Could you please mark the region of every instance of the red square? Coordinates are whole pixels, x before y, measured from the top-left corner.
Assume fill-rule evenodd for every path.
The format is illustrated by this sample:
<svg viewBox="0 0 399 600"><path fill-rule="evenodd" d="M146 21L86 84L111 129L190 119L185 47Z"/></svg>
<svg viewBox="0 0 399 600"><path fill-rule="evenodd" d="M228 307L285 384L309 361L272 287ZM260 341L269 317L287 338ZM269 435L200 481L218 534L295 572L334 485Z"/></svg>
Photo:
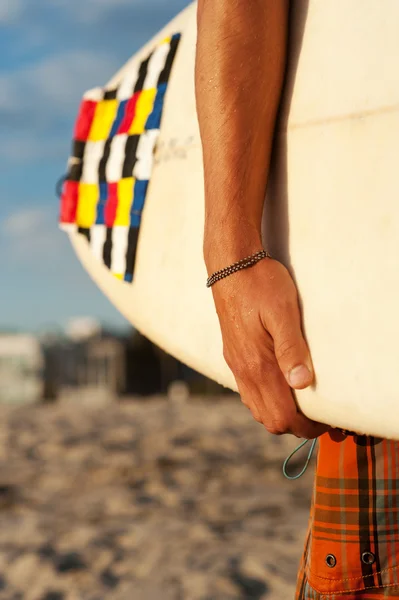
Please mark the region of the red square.
<svg viewBox="0 0 399 600"><path fill-rule="evenodd" d="M96 101L88 100L83 100L80 106L79 112L75 126L75 130L74 135L75 139L81 141L87 141L90 131L91 127L94 117L96 109L98 103Z"/></svg>
<svg viewBox="0 0 399 600"><path fill-rule="evenodd" d="M128 100L126 105L125 114L121 123L118 129L118 134L127 134L129 131L134 118L136 113L136 107L138 99L140 95L140 92L137 92Z"/></svg>
<svg viewBox="0 0 399 600"><path fill-rule="evenodd" d="M61 205L60 222L66 224L72 224L76 222L76 216L78 203L79 193L79 182L66 180L64 183L63 188L63 192L61 198Z"/></svg>
<svg viewBox="0 0 399 600"><path fill-rule="evenodd" d="M105 207L105 223L107 228L113 227L116 216L117 209L118 203L118 183L108 183L108 196L107 201Z"/></svg>

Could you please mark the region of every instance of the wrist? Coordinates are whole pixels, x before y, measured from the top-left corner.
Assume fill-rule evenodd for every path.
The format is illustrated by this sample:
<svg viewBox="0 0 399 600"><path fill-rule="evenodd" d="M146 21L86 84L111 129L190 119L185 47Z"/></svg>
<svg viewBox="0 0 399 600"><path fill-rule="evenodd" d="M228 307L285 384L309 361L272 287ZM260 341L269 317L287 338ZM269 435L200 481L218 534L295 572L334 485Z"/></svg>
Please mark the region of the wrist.
<svg viewBox="0 0 399 600"><path fill-rule="evenodd" d="M234 263L259 251L263 248L260 227L243 222L238 226L232 227L227 224L220 227L211 227L206 223L204 234L203 254L205 263L209 274Z"/></svg>

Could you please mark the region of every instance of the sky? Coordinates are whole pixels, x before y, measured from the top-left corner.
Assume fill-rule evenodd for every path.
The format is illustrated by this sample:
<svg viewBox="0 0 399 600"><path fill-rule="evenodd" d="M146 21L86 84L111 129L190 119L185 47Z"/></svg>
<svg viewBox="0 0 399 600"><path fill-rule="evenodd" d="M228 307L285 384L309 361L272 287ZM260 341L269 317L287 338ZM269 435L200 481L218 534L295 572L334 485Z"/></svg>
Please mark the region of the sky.
<svg viewBox="0 0 399 600"><path fill-rule="evenodd" d="M65 234L57 229L59 200L55 194L55 183L64 172L70 149L73 127L81 97L87 89L105 84L124 62L174 16L188 4L188 0L0 0L0 325L0 329L35 330L62 329L69 320L77 316L92 316L109 325L122 326L126 322L92 282L76 258Z"/></svg>

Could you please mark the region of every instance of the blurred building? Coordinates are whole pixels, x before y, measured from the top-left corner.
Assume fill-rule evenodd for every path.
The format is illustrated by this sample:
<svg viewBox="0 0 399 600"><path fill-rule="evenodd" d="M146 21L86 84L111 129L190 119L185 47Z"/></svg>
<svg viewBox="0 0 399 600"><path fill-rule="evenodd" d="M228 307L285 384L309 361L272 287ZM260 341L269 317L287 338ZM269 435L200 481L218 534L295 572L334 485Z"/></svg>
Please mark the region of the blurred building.
<svg viewBox="0 0 399 600"><path fill-rule="evenodd" d="M125 386L125 341L116 336L100 330L85 338L66 338L44 345L45 366L44 371L44 396L46 400L55 400L62 394L74 393L99 394L111 397L120 395Z"/></svg>
<svg viewBox="0 0 399 600"><path fill-rule="evenodd" d="M187 395L221 395L227 390L183 364L159 348L133 329L120 333L103 328L96 320L83 318L70 323L65 332L48 334L37 337L31 335L0 333L0 402L15 403L30 403L42 400L50 402L63 398L89 399L93 401L119 399L126 397L145 397L169 394L170 390L186 389ZM176 389L175 382L180 382L180 387Z"/></svg>
<svg viewBox="0 0 399 600"><path fill-rule="evenodd" d="M185 382L190 392L196 394L222 394L224 389L170 356L133 329L122 334L106 330L92 320L80 319L69 324L64 337L44 344L45 367L44 372L45 389L44 395L47 400L56 400L60 395L75 394L84 394L101 397L118 398L129 396L148 396L168 393L169 386L177 381Z"/></svg>
<svg viewBox="0 0 399 600"><path fill-rule="evenodd" d="M18 334L0 334L0 402L15 403L28 403L35 402L41 399L43 395L43 373L44 359L41 347L39 342L34 336Z"/></svg>

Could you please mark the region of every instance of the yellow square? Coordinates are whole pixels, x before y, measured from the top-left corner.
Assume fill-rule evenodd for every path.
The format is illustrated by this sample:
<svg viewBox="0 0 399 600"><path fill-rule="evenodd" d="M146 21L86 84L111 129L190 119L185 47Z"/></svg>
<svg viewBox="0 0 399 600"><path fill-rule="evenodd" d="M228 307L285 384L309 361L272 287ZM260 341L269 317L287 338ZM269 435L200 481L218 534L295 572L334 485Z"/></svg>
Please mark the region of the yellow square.
<svg viewBox="0 0 399 600"><path fill-rule="evenodd" d="M98 103L96 108L94 117L89 136L89 141L99 141L106 140L109 136L113 124L117 115L118 105L118 100L105 100Z"/></svg>
<svg viewBox="0 0 399 600"><path fill-rule="evenodd" d="M99 188L97 184L79 183L79 197L76 221L78 227L89 228L96 222L97 207L99 196Z"/></svg>
<svg viewBox="0 0 399 600"><path fill-rule="evenodd" d="M113 274L117 279L122 280L124 279L124 274L118 273L113 273Z"/></svg>
<svg viewBox="0 0 399 600"><path fill-rule="evenodd" d="M118 181L118 204L114 224L116 226L130 226L130 212L133 200L135 179L133 178L126 178Z"/></svg>
<svg viewBox="0 0 399 600"><path fill-rule="evenodd" d="M141 91L138 100L137 100L135 116L129 131L129 135L140 134L144 132L146 122L153 109L155 99L157 90L154 88Z"/></svg>

